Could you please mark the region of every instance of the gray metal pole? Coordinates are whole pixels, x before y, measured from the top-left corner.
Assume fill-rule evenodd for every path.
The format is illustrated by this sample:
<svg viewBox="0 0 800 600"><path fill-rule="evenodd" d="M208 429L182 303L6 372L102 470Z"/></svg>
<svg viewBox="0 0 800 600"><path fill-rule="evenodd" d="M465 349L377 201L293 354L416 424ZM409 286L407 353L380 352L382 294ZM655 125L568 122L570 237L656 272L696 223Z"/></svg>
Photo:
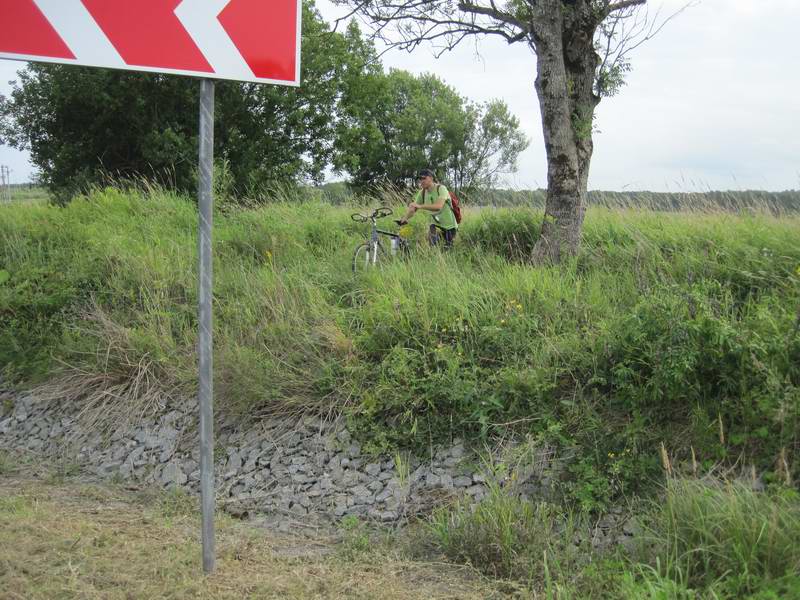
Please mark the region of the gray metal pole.
<svg viewBox="0 0 800 600"><path fill-rule="evenodd" d="M213 572L215 567L214 531L215 492L213 448L213 346L212 323L212 293L213 271L212 257L213 153L214 129L214 99L215 83L210 80L202 80L200 98L199 181L199 388L200 436L200 475L202 522L202 539L203 569L206 574Z"/></svg>

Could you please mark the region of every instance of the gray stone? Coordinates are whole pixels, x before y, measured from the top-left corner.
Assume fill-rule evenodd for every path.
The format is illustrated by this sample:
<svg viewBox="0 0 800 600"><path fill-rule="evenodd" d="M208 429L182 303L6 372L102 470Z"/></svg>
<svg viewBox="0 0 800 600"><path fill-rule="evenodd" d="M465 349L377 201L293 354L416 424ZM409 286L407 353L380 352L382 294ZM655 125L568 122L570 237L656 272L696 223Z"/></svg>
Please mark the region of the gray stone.
<svg viewBox="0 0 800 600"><path fill-rule="evenodd" d="M102 463L96 470L96 473L101 476L106 477L118 472L123 463L121 461L113 460Z"/></svg>
<svg viewBox="0 0 800 600"><path fill-rule="evenodd" d="M346 445L350 442L351 436L347 429L343 429L337 433L336 438L341 444Z"/></svg>
<svg viewBox="0 0 800 600"><path fill-rule="evenodd" d="M347 454L352 458L358 457L359 456L361 451L361 446L357 443L355 443L350 445L347 451Z"/></svg>
<svg viewBox="0 0 800 600"><path fill-rule="evenodd" d="M367 474L373 477L377 476L381 471L381 465L378 463L370 463L365 466L364 470Z"/></svg>
<svg viewBox="0 0 800 600"><path fill-rule="evenodd" d="M238 452L234 451L234 452L230 454L228 460L227 465L227 469L237 471L242 467L242 460L241 456Z"/></svg>
<svg viewBox="0 0 800 600"><path fill-rule="evenodd" d="M453 478L452 482L454 487L459 488L464 488L469 487L472 483L472 478L465 476L458 476Z"/></svg>
<svg viewBox="0 0 800 600"><path fill-rule="evenodd" d="M161 480L164 485L169 485L173 484L178 485L182 485L187 482L188 478L178 465L174 463L168 463L164 468L161 474Z"/></svg>
<svg viewBox="0 0 800 600"><path fill-rule="evenodd" d="M466 493L471 496L477 496L483 494L485 491L485 487L479 484L470 486L466 489Z"/></svg>

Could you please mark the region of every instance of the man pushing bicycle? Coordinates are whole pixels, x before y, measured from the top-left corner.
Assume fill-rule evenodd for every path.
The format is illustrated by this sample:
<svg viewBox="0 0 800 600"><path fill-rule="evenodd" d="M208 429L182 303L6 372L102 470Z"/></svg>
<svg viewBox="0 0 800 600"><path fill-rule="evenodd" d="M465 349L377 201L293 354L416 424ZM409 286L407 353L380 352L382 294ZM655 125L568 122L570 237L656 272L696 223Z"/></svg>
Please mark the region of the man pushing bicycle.
<svg viewBox="0 0 800 600"><path fill-rule="evenodd" d="M398 225L405 225L415 215L418 210L430 211L432 220L429 231L429 240L432 245L437 245L443 238L445 249L451 248L458 229L458 223L460 219L460 211L457 205L454 207L452 198L447 188L442 184L436 182L433 171L429 169L422 169L418 175L419 190L415 195L413 200L409 205L406 213L401 219L395 220Z"/></svg>

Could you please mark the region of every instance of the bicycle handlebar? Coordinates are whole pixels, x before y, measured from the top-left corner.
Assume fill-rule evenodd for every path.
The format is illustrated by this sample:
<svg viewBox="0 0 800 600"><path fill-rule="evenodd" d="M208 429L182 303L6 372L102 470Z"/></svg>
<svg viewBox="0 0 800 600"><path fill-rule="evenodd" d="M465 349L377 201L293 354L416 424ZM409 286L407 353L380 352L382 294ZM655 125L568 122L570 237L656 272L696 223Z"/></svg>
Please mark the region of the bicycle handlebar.
<svg viewBox="0 0 800 600"><path fill-rule="evenodd" d="M374 210L371 215L365 215L357 213L351 215L351 219L357 222L365 222L371 219L383 218L391 215L394 211L389 207L383 206Z"/></svg>

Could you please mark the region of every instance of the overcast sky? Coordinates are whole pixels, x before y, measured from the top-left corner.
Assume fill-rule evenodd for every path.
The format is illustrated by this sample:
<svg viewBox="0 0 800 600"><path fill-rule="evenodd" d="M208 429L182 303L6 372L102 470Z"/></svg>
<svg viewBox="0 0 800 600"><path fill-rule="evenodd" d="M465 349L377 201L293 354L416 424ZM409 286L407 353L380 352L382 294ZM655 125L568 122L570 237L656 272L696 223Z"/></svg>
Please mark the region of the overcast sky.
<svg viewBox="0 0 800 600"><path fill-rule="evenodd" d="M701 0L671 21L657 37L635 50L631 58L633 69L619 95L603 100L597 110L594 154L589 183L590 189L617 190L684 191L761 189L776 191L800 188L800 48L797 42L800 13L799 0ZM520 156L517 173L507 178L506 184L517 189L545 187L546 169L538 105L534 94L535 58L523 44L509 46L500 40L488 38L462 47L437 60L426 47L411 54L393 50L383 56L384 65L417 73L434 72L466 98L484 102L498 97L507 103L531 140L530 148ZM13 181L24 181L33 173L25 155L6 147L0 147L0 164L11 166ZM7 94L20 63L0 60L0 94ZM659 6L664 16L685 4L687 0L650 0L652 14ZM325 0L317 0L324 17L331 21L337 14Z"/></svg>

